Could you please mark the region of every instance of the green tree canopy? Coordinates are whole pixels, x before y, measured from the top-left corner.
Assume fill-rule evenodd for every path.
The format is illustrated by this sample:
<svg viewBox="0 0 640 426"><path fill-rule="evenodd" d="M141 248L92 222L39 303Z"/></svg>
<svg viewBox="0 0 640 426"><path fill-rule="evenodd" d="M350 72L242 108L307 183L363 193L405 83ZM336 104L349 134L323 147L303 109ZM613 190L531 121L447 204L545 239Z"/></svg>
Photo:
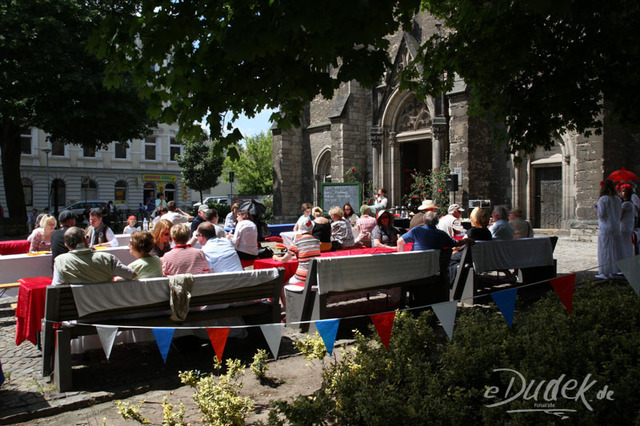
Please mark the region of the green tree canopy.
<svg viewBox="0 0 640 426"><path fill-rule="evenodd" d="M223 169L224 157L215 153L211 145L206 143L203 139L192 139L183 143L184 147L183 154L177 157L178 164L181 168L181 173L184 185L200 193L200 202L203 201L202 191L217 186Z"/></svg>
<svg viewBox="0 0 640 426"><path fill-rule="evenodd" d="M213 137L223 134L228 111L232 122L242 111L251 116L265 107L281 110L274 118L282 128L299 121L304 104L320 94L329 99L338 85L354 79L367 86L378 82L388 62L386 36L401 27L409 31L411 20L420 7L416 0L386 0L301 2L294 0L222 0L214 3L202 0L141 2L117 1L118 8L104 20L101 33L94 40L94 49L111 61L110 82L118 83L118 73L133 69L137 82L144 87L154 113L165 121L179 120L184 132L199 130L193 123L207 114ZM472 111L506 128L509 152L531 152L538 146L548 147L556 134L570 129L587 134L593 129L600 129L603 99L613 104L616 115L624 123L638 123L638 64L640 6L631 0L610 3L572 0L472 1L422 0L422 7L443 22L442 36L429 39L420 49L417 60L402 73L408 87L425 96L451 87L456 74L462 77L472 90ZM224 138L219 149L242 138L237 131Z"/></svg>
<svg viewBox="0 0 640 426"><path fill-rule="evenodd" d="M271 132L266 133L262 132L259 134L245 139L245 144L239 143L237 147L239 153L239 157L236 161L229 158L225 159L224 168L229 171L233 171L235 176L235 183L237 181L236 192L240 194L265 195L273 193L273 156L272 152L273 138ZM228 177L224 176L223 180L228 183Z"/></svg>
<svg viewBox="0 0 640 426"><path fill-rule="evenodd" d="M512 1L508 0L476 1L423 0L423 6L443 22L442 36L435 36L422 46L417 60L403 74L408 86L423 96L451 88L457 73L471 89L473 112L481 114L492 122L506 127L509 151L513 153L532 153L537 146L549 147L554 137L569 129L588 135L594 130L600 131L602 124L603 100L612 105L614 114L622 124L636 126L640 123L640 70L637 65L639 61L640 33L636 28L640 20L640 4L631 0L609 2L566 0L549 1L531 0Z"/></svg>
<svg viewBox="0 0 640 426"><path fill-rule="evenodd" d="M23 128L37 127L50 134L52 138L68 143L91 147L102 148L114 141L126 143L129 139L146 136L152 123L146 115L147 103L140 98L132 79L125 75L118 90L107 90L103 83L105 76L103 62L87 51L87 41L105 12L97 2L69 0L4 0L0 4L0 140L5 191L10 216L23 217L26 213L20 173L20 133Z"/></svg>
<svg viewBox="0 0 640 426"><path fill-rule="evenodd" d="M250 118L265 108L280 110L271 117L283 127L298 122L305 104L320 93L329 99L340 83L355 79L369 86L377 82L389 62L386 51L389 43L385 36L397 30L400 24L408 25L419 6L419 0L312 1L282 0L159 1L147 2L132 1L115 1L113 13L105 17L101 31L94 39L93 48L110 62L110 84L119 84L119 73L132 71L150 103L152 115L166 122L179 121L182 134L195 134L201 129L193 123L206 116L212 138L221 138L219 150L242 139L239 131L222 134L233 129L233 121L243 112Z"/></svg>

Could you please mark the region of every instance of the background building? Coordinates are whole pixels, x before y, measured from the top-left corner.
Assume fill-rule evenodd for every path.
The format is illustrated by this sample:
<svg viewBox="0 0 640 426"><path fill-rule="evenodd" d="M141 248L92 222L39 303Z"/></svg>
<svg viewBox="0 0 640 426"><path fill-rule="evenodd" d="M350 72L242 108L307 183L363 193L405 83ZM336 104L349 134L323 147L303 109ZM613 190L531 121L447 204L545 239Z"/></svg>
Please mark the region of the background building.
<svg viewBox="0 0 640 426"><path fill-rule="evenodd" d="M22 188L15 188L24 190L27 209L37 208L40 212L45 207L49 206L52 212L76 201L91 200L113 201L119 209L137 210L140 203L144 202L151 192L165 192L167 200L175 200L180 205L190 205L190 191L182 185L180 169L174 157L182 153L182 147L176 140L177 126L161 125L143 140L132 140L127 148L122 144L114 143L106 150L85 149L80 146L62 144L48 141L45 132L36 128L27 129L22 136L22 151L21 166ZM0 182L0 202L6 206L4 182Z"/></svg>

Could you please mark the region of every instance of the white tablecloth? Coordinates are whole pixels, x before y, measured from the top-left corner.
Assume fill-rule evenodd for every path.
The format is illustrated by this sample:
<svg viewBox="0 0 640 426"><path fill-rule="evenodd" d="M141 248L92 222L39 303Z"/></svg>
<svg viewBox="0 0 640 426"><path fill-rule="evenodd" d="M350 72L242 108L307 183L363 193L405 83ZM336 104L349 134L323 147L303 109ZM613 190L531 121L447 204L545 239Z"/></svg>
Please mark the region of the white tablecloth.
<svg viewBox="0 0 640 426"><path fill-rule="evenodd" d="M31 255L24 254L0 256L0 283L9 283L16 282L21 278L26 278L46 276L52 277L52 266L51 253L47 254ZM101 250L113 254L120 259L120 261L126 265L134 261L135 257L129 253L129 246L119 246L114 248L109 247Z"/></svg>

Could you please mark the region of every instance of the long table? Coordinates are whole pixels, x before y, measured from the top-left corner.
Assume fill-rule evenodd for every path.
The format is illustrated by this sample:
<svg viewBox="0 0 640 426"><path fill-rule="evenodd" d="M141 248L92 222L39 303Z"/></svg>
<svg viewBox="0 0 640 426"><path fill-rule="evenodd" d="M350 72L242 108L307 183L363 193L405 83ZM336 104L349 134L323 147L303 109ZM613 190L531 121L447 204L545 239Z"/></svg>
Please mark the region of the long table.
<svg viewBox="0 0 640 426"><path fill-rule="evenodd" d="M253 265L253 269L264 269L281 267L285 269L284 279L285 283L294 275L298 265L297 259L293 259L287 262L283 262L277 261L271 258L267 258L265 259L256 259ZM395 253L396 249L382 248L364 248L360 249L354 249L331 251L321 253L321 257L325 258L334 257L358 255L373 254Z"/></svg>
<svg viewBox="0 0 640 426"><path fill-rule="evenodd" d="M20 254L0 256L0 283L9 283L18 282L21 278L44 277L52 277L52 267L51 252L40 254ZM128 246L120 246L116 247L108 247L100 250L114 254L123 264L128 264L136 260L134 256L130 254Z"/></svg>

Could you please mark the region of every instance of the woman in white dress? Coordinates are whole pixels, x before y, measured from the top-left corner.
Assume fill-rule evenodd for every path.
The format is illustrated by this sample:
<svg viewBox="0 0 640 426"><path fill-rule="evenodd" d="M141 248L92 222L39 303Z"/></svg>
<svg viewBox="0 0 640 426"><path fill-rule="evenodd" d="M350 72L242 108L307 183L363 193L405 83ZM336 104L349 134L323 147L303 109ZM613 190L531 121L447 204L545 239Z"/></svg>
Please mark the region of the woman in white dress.
<svg viewBox="0 0 640 426"><path fill-rule="evenodd" d="M604 279L611 278L619 271L616 262L620 257L619 251L620 243L620 229L621 207L622 201L616 194L614 183L608 179L603 182L600 191L600 196L596 205L599 229L598 234L598 258L599 272L596 278Z"/></svg>
<svg viewBox="0 0 640 426"><path fill-rule="evenodd" d="M634 248L632 236L634 231L634 226L637 213L636 207L631 200L632 193L633 193L631 185L626 184L621 187L620 194L623 201L621 207L622 212L620 224L621 243L620 250L620 259L622 259L634 256Z"/></svg>

